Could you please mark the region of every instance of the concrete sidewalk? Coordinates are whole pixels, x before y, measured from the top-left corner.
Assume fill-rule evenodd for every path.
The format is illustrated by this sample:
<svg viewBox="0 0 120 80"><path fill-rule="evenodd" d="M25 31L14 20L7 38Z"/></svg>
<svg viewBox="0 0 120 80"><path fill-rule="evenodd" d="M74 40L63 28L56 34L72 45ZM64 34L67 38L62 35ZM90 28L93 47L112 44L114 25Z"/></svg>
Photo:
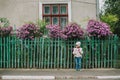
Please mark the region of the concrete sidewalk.
<svg viewBox="0 0 120 80"><path fill-rule="evenodd" d="M53 69L0 69L0 78L4 80L5 79L9 80L10 79L12 80L15 79L19 80L17 79L23 80L21 79L28 80L26 79L30 80L30 79L34 80L38 80L43 79L48 80L52 79L50 80L58 79L62 80L63 79L83 79L81 78L88 79L120 79L120 69L84 69L81 71L76 71L73 69L59 69L61 70Z"/></svg>

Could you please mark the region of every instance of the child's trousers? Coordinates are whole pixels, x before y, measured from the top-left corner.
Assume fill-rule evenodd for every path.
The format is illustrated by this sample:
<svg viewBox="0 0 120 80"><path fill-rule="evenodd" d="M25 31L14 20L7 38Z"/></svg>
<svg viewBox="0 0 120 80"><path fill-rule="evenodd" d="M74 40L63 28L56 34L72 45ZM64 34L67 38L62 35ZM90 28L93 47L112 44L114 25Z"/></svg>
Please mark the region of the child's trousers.
<svg viewBox="0 0 120 80"><path fill-rule="evenodd" d="M79 57L75 57L75 67L77 71L81 69L81 59L83 58Z"/></svg>

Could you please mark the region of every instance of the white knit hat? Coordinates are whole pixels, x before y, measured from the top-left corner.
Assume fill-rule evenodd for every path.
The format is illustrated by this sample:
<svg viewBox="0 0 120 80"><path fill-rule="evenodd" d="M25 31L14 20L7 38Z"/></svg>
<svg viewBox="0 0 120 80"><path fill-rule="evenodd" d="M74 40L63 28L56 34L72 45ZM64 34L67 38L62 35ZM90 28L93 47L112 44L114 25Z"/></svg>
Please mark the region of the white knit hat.
<svg viewBox="0 0 120 80"><path fill-rule="evenodd" d="M81 42L76 42L76 45L79 46L81 45Z"/></svg>

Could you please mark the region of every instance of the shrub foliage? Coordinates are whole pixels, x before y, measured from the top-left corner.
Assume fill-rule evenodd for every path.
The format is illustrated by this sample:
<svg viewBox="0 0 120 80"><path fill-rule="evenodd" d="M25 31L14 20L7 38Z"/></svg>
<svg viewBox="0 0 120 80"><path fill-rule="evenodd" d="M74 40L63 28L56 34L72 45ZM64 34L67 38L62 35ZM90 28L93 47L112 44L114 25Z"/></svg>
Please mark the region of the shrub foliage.
<svg viewBox="0 0 120 80"><path fill-rule="evenodd" d="M88 23L87 28L87 30L86 30L89 36L101 37L105 37L111 35L112 33L110 30L109 24L108 26L106 23L98 21L92 20L91 19Z"/></svg>
<svg viewBox="0 0 120 80"><path fill-rule="evenodd" d="M42 33L41 33L39 28L37 27L35 26L37 25L30 23L32 24L26 24L21 27L17 30L17 36L22 39L28 39L32 40L36 37L41 37L42 35Z"/></svg>

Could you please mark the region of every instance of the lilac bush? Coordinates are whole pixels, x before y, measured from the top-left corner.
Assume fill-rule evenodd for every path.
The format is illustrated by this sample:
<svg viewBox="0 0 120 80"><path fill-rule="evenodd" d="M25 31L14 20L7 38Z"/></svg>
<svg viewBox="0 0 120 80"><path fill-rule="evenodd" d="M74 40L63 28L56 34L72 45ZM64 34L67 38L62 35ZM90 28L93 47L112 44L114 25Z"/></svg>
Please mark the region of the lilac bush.
<svg viewBox="0 0 120 80"><path fill-rule="evenodd" d="M82 38L84 33L83 31L79 25L75 23L70 23L72 24L68 24L64 29L63 32L67 37L67 39L80 38Z"/></svg>
<svg viewBox="0 0 120 80"><path fill-rule="evenodd" d="M42 35L42 33L41 33L39 28L38 27L37 28L35 24L31 23L27 24L26 24L21 27L17 30L17 37L21 38L22 39L28 39L32 40L36 37L41 37Z"/></svg>
<svg viewBox="0 0 120 80"><path fill-rule="evenodd" d="M13 29L11 26L7 26L9 27L0 27L0 37L5 37L10 35Z"/></svg>
<svg viewBox="0 0 120 80"><path fill-rule="evenodd" d="M87 32L89 36L93 36L101 38L99 37L105 37L111 35L113 33L110 31L110 27L105 23L99 21L91 20L88 22L87 28Z"/></svg>
<svg viewBox="0 0 120 80"><path fill-rule="evenodd" d="M67 37L67 36L63 34L62 29L61 31L60 26L56 25L47 25L46 28L47 28L49 33L47 34L52 38L61 38L66 39Z"/></svg>
<svg viewBox="0 0 120 80"><path fill-rule="evenodd" d="M6 18L0 18L0 37L5 37L10 35L13 29L11 26L8 25L10 24L8 19Z"/></svg>

